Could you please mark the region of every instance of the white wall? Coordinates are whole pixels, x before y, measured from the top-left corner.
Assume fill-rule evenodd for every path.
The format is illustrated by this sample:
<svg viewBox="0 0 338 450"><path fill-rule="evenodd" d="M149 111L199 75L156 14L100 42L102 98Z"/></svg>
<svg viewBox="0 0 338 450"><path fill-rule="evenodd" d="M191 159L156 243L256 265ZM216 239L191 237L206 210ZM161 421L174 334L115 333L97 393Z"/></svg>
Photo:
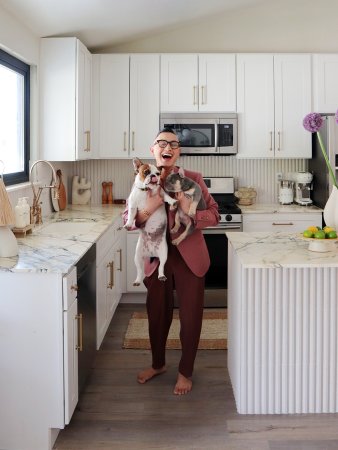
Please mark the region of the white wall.
<svg viewBox="0 0 338 450"><path fill-rule="evenodd" d="M203 21L197 21L193 24L178 27L169 32L161 33L144 38L140 38L123 45L118 45L102 50L107 53L111 52L338 52L338 28L337 24L338 10L338 0L266 0L255 6L250 6L227 13L223 13Z"/></svg>

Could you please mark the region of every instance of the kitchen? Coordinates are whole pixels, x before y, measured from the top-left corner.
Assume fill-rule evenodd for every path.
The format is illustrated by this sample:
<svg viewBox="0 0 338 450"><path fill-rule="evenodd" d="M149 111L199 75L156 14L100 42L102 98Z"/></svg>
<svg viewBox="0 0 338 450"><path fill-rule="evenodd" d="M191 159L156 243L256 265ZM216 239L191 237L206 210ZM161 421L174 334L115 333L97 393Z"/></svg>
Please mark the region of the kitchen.
<svg viewBox="0 0 338 450"><path fill-rule="evenodd" d="M332 1L327 11L317 11L318 6L313 1L312 8L308 7L308 2L290 2L289 7L273 2L256 2L246 8L229 12L206 22L208 33L208 40L200 35L200 28L188 24L174 31L157 32L156 37L139 37L132 42L116 45L106 49L104 53L165 53L169 52L186 53L211 53L215 52L236 53L264 53L268 52L279 53L336 53L336 31L334 20L336 5ZM278 184L276 180L276 173L287 174L307 169L307 158L283 159L276 158L260 159L214 156L187 156L182 158L181 163L184 167L202 172L206 177L235 176L236 186L254 186L257 191L257 203L278 205ZM73 175L78 174L92 182L92 205L101 204L101 183L105 180L112 180L114 184L114 198L121 199L127 197L133 178L130 159L102 159L62 162L52 158L46 158L54 162L55 167L60 167L67 181L69 198L71 191L70 181ZM6 10L4 4L0 17L0 42L2 47L24 57L29 63L39 65L39 38L25 27L10 13ZM37 99L33 97L31 108L37 113L32 117L31 139L31 161L44 158L42 145L38 146L40 129L37 114L38 106ZM32 200L31 189L29 185L22 192L9 188L12 203L16 205L18 197L27 196ZM49 207L49 192L45 189L42 199L45 207ZM37 86L39 76L32 71L31 84ZM99 43L92 53L102 53ZM317 26L319 18L323 21L321 27ZM313 29L316 29L316 38L313 37ZM50 177L50 171L46 172L45 177ZM266 32L262 40L262 28ZM327 38L328 28L332 34ZM252 21L253 15L258 20ZM285 28L291 32L285 33ZM255 123L256 129L260 123Z"/></svg>

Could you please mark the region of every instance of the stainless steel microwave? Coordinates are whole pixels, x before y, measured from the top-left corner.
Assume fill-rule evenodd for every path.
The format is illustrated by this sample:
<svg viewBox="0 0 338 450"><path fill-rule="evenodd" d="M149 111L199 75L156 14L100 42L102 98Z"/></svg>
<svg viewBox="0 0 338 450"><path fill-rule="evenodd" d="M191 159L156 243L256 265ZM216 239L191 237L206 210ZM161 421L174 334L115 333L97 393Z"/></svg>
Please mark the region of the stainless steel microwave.
<svg viewBox="0 0 338 450"><path fill-rule="evenodd" d="M173 129L176 133L181 144L181 155L229 155L237 153L237 113L164 113L160 115L160 128L162 129L167 127Z"/></svg>

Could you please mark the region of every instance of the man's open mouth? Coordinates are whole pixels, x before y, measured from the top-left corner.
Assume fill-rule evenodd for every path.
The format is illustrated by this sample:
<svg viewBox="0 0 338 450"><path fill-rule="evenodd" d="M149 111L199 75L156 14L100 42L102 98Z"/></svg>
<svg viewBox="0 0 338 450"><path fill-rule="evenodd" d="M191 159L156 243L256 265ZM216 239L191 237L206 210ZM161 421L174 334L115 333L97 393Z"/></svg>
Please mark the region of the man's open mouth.
<svg viewBox="0 0 338 450"><path fill-rule="evenodd" d="M164 153L160 156L164 159L171 159L173 155L169 153Z"/></svg>

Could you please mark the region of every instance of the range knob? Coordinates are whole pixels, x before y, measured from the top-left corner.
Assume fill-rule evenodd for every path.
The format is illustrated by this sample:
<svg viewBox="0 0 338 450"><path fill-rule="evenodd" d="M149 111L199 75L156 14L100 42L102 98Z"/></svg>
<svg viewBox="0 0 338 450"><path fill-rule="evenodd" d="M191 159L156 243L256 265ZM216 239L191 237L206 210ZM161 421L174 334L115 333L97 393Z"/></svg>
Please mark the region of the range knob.
<svg viewBox="0 0 338 450"><path fill-rule="evenodd" d="M228 214L225 216L225 220L229 222L230 221L232 221L232 215Z"/></svg>

